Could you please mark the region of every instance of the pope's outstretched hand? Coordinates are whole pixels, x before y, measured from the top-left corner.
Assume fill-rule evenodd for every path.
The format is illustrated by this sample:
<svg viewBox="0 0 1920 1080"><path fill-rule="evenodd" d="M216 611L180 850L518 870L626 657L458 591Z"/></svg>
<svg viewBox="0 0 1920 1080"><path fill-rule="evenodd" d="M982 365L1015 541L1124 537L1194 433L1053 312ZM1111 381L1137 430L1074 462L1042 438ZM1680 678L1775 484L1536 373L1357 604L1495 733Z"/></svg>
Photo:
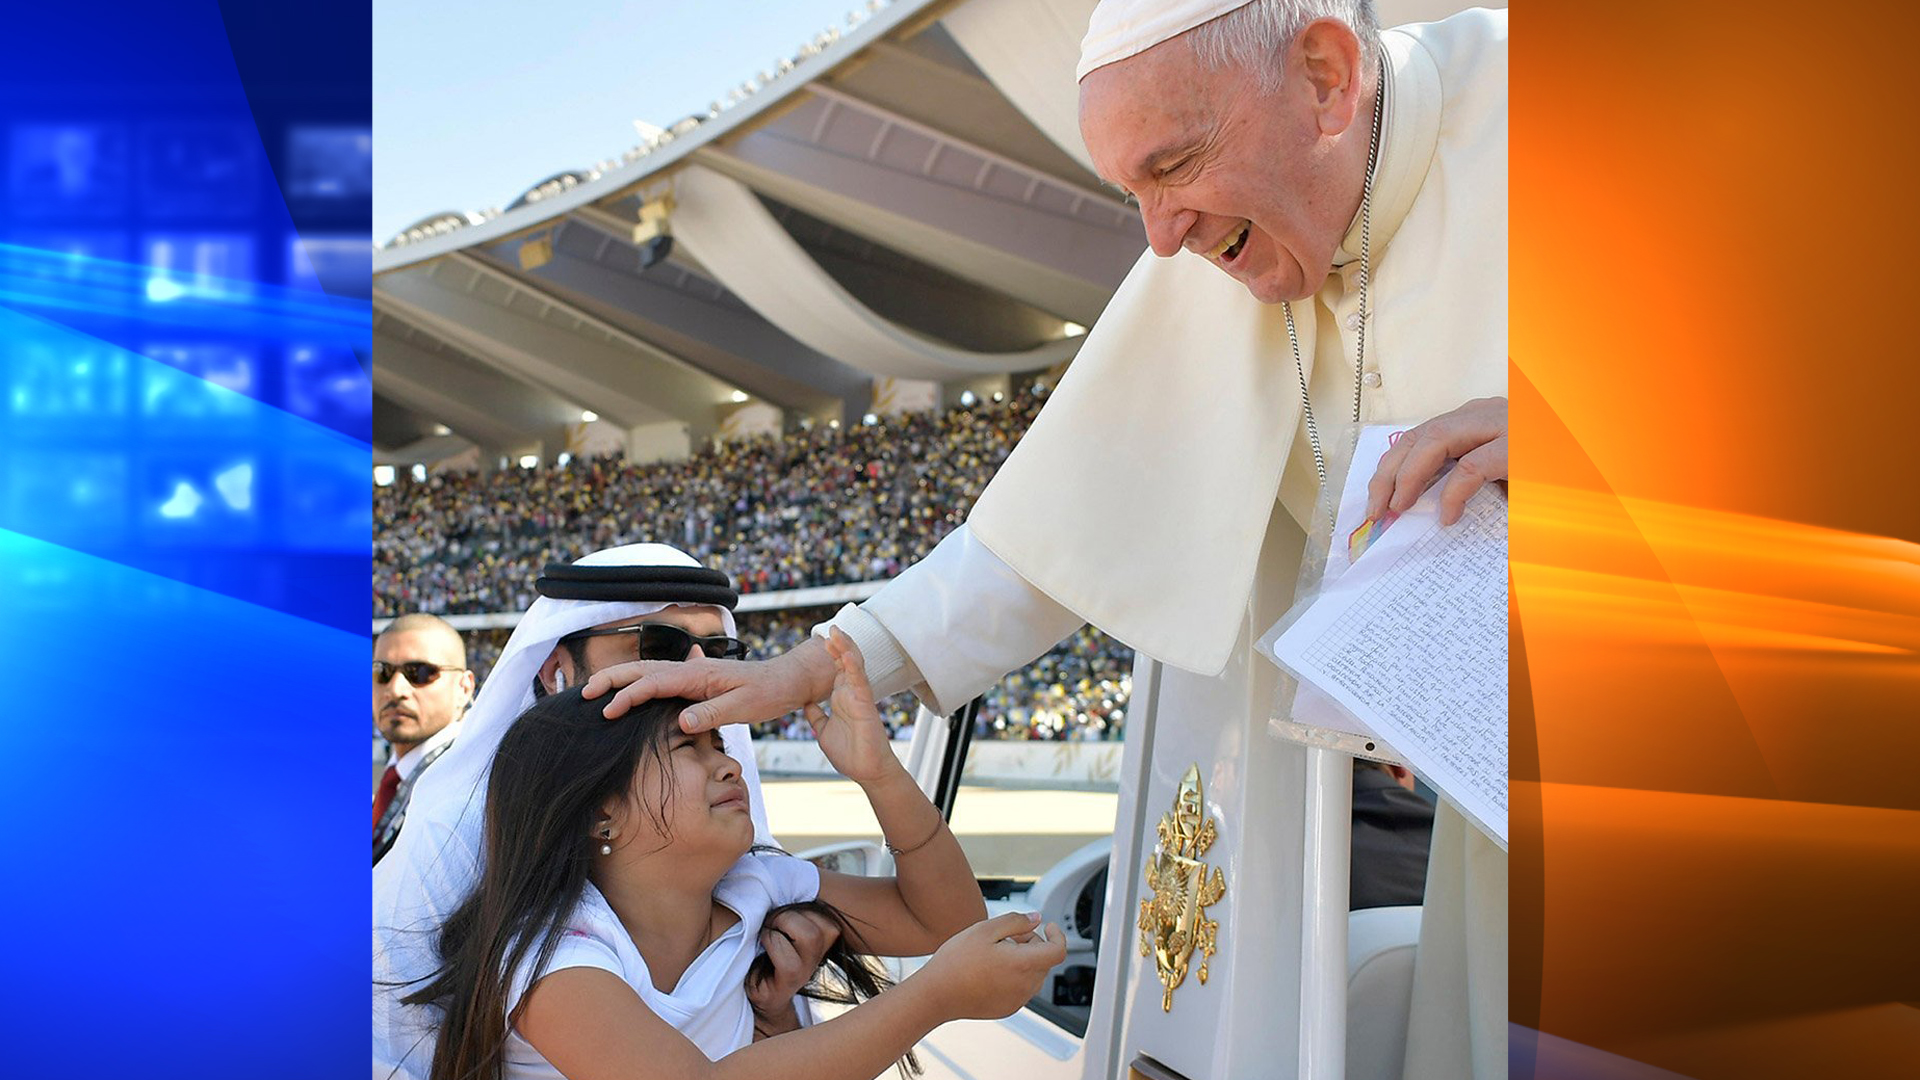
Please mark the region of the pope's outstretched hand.
<svg viewBox="0 0 1920 1080"><path fill-rule="evenodd" d="M1474 400L1406 431L1382 457L1369 486L1367 518L1375 521L1389 508L1400 513L1412 507L1449 460L1458 460L1440 490L1440 521L1447 526L1459 521L1469 498L1487 482L1508 479L1508 403L1506 398L1492 397Z"/></svg>
<svg viewBox="0 0 1920 1080"><path fill-rule="evenodd" d="M739 661L719 659L695 659L684 661L636 661L608 667L596 672L581 689L588 700L616 690L602 712L609 719L617 719L639 703L660 698L683 697L698 702L681 712L682 729L693 734L731 723L751 723L775 719L827 698L834 688L837 664L820 639L810 638L792 650L768 661Z"/></svg>

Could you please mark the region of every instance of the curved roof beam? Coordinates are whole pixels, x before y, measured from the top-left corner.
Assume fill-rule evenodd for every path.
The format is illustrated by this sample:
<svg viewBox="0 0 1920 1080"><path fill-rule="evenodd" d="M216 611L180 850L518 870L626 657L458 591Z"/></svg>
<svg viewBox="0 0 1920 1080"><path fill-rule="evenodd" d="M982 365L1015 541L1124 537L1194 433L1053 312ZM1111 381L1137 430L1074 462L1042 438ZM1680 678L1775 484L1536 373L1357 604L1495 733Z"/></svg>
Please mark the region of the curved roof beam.
<svg viewBox="0 0 1920 1080"><path fill-rule="evenodd" d="M457 392L401 368L391 359L418 350L383 334L376 334L376 344L381 360L374 368L373 377L376 392L418 414L435 418L460 436L478 445L494 447L510 447L541 436L539 432L527 431L494 415L490 410L475 405Z"/></svg>
<svg viewBox="0 0 1920 1080"><path fill-rule="evenodd" d="M522 437L540 438L554 430L579 420L579 411L563 399L473 359L424 332L387 315L374 328L377 362L374 368L376 387L385 373L419 389L407 394L394 393L395 400L406 400L425 415L454 429L474 442L489 445L507 445L493 441L503 428Z"/></svg>
<svg viewBox="0 0 1920 1080"><path fill-rule="evenodd" d="M374 453L378 455L433 437L434 421L411 406L388 397L376 388L372 394L371 430Z"/></svg>
<svg viewBox="0 0 1920 1080"><path fill-rule="evenodd" d="M677 243L684 243L717 280L780 329L816 351L877 375L939 380L1046 368L1072 357L1081 339L1068 337L1034 349L1007 353L981 353L952 347L914 333L874 313L828 275L786 231L747 186L701 165L689 165L677 175L672 226Z"/></svg>
<svg viewBox="0 0 1920 1080"><path fill-rule="evenodd" d="M1098 177L1041 131L972 60L943 23L936 23L908 40L878 42L862 54L861 62L834 73L832 86L981 145L994 147L1017 161L1093 192L1099 189ZM952 53L951 63L938 58L944 52ZM820 86L826 80L817 80L809 88Z"/></svg>
<svg viewBox="0 0 1920 1080"><path fill-rule="evenodd" d="M830 402L865 398L870 392L870 376L817 353L782 332L715 285L671 263L641 272L634 247L599 231L568 226L557 229L551 262L530 273L556 295L762 399L787 408L815 412Z"/></svg>
<svg viewBox="0 0 1920 1080"><path fill-rule="evenodd" d="M989 80L1034 126L1090 172L1095 170L1079 132L1077 113L1078 90L1073 74L1078 62L1079 46L1098 0L970 0L943 15L942 25Z"/></svg>
<svg viewBox="0 0 1920 1080"><path fill-rule="evenodd" d="M1146 244L1137 216L1117 200L1094 194L868 102L825 87L816 87L814 100L723 150L703 151L699 160L786 204L952 274L1083 324L1091 324Z"/></svg>
<svg viewBox="0 0 1920 1080"><path fill-rule="evenodd" d="M606 324L467 254L456 253L427 265L382 276L378 303L389 312L515 378L546 388L565 400L593 410L626 427L678 418L699 433L711 431L716 421L715 406L726 400L731 388L666 353Z"/></svg>

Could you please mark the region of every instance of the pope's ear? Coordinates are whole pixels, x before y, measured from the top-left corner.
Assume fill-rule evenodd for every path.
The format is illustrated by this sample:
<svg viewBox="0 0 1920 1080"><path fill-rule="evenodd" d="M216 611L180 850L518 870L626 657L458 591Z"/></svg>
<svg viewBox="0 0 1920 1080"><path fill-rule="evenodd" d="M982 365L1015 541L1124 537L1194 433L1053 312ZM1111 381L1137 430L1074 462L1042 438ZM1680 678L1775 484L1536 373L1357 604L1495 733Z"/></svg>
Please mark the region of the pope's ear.
<svg viewBox="0 0 1920 1080"><path fill-rule="evenodd" d="M1362 88L1361 74L1363 50L1357 35L1345 23L1333 18L1322 18L1309 23L1299 34L1295 59L1311 91L1322 134L1337 135L1350 126L1358 112Z"/></svg>

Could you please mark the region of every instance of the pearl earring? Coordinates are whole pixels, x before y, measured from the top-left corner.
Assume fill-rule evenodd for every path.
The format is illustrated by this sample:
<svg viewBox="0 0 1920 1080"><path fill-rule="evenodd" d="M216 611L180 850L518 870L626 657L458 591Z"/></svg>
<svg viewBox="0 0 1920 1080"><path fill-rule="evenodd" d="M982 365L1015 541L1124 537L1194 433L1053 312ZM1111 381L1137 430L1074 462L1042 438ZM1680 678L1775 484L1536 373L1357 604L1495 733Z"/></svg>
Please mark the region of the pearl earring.
<svg viewBox="0 0 1920 1080"><path fill-rule="evenodd" d="M604 856L609 855L613 852L609 842L601 844L600 854ZM610 829L602 831L603 840L610 841L611 835Z"/></svg>

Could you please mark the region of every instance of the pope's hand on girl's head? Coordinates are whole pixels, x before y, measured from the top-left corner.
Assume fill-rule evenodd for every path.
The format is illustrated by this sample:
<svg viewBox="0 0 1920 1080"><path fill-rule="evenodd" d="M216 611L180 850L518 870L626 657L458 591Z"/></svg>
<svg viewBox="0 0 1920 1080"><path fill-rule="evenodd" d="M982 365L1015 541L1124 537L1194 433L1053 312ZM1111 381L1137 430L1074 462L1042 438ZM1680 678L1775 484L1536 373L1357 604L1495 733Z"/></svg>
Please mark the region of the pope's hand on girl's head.
<svg viewBox="0 0 1920 1080"><path fill-rule="evenodd" d="M618 691L608 702L602 713L609 719L617 719L635 706L656 698L681 697L702 700L728 689L728 681L723 672L715 669L739 663L725 660L697 659L687 661L641 660L612 665L595 672L582 687L583 698L594 699L610 690Z"/></svg>
<svg viewBox="0 0 1920 1080"><path fill-rule="evenodd" d="M1458 521L1469 498L1488 481L1508 478L1508 400L1498 397L1476 399L1408 430L1383 454L1368 485L1367 519L1376 521L1389 509L1402 513L1413 506L1449 460L1458 460L1440 492L1440 521L1446 525Z"/></svg>
<svg viewBox="0 0 1920 1080"><path fill-rule="evenodd" d="M674 668L685 667L685 662L657 660L636 660L608 666L594 672L581 687L583 697L589 699L595 698L610 690L623 688L631 685L650 674L668 672Z"/></svg>
<svg viewBox="0 0 1920 1080"><path fill-rule="evenodd" d="M766 661L741 661L703 658L684 661L636 661L610 666L594 673L581 688L584 697L591 699L617 689L602 711L607 720L618 719L636 705L659 698L684 697L700 702L681 713L681 728L692 734L730 723L751 723L775 719L826 697L834 683L837 664L822 642L811 638L786 653Z"/></svg>

